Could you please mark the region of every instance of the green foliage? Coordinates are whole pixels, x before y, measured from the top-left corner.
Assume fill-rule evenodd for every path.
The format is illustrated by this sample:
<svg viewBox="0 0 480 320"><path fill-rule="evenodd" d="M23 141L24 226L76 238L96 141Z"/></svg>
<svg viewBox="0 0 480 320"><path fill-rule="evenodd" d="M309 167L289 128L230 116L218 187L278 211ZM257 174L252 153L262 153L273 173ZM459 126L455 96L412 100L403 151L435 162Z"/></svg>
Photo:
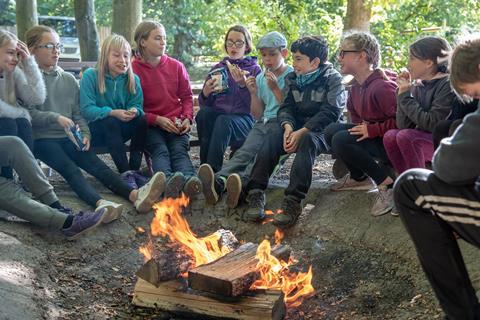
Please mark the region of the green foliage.
<svg viewBox="0 0 480 320"><path fill-rule="evenodd" d="M14 1L8 0L0 0L0 26L11 26L15 24L15 9L14 5L15 5Z"/></svg>

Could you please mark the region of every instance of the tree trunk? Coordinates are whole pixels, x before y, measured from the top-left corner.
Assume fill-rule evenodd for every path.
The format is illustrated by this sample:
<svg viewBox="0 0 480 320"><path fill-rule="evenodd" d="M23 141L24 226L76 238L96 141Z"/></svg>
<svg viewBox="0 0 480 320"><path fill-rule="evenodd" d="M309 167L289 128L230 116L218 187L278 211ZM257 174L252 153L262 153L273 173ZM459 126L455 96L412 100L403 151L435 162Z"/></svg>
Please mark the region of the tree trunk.
<svg viewBox="0 0 480 320"><path fill-rule="evenodd" d="M348 0L347 10L346 15L344 27L344 31L350 30L369 31L372 5L372 0Z"/></svg>
<svg viewBox="0 0 480 320"><path fill-rule="evenodd" d="M37 4L36 0L16 0L16 14L17 34L18 38L23 41L25 40L25 32L32 27L38 24L37 8Z"/></svg>
<svg viewBox="0 0 480 320"><path fill-rule="evenodd" d="M112 32L124 36L130 44L134 44L134 31L137 25L141 22L142 16L142 1L136 0L113 0L113 11Z"/></svg>
<svg viewBox="0 0 480 320"><path fill-rule="evenodd" d="M98 57L99 39L95 21L96 21L95 16L94 0L75 0L74 5L75 17L77 30L77 34L79 41L82 61L97 61Z"/></svg>

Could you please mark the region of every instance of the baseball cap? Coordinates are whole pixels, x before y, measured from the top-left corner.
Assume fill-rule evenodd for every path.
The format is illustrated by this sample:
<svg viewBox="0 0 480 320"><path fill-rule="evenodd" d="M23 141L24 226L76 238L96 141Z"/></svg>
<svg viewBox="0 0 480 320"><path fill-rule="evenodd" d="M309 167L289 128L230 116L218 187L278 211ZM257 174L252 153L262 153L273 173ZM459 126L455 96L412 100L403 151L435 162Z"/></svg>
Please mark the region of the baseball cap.
<svg viewBox="0 0 480 320"><path fill-rule="evenodd" d="M258 49L267 48L286 48L287 46L287 41L284 35L276 31L272 31L261 37L257 44L256 48Z"/></svg>

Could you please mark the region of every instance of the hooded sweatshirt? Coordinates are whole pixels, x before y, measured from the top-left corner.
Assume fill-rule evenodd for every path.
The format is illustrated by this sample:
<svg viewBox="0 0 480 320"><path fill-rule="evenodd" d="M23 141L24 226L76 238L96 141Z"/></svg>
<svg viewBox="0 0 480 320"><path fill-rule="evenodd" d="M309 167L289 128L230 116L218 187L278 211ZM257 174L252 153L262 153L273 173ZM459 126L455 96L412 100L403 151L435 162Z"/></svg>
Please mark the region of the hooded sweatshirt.
<svg viewBox="0 0 480 320"><path fill-rule="evenodd" d="M33 56L31 56L20 62L13 72L9 74L4 71L0 78L0 118L9 118L13 119L20 118L31 119L29 112L26 108L29 106L41 104L44 102L46 94L45 87L40 71ZM13 82L14 91L8 92L7 85L8 80ZM18 101L14 104L10 104L7 97L12 94L14 95L13 99Z"/></svg>
<svg viewBox="0 0 480 320"><path fill-rule="evenodd" d="M43 77L47 91L47 96L45 102L41 105L34 106L30 108L30 113L32 117L32 123L34 139L55 138L65 138L66 134L63 128L57 122L59 116L65 116L80 126L82 136L90 138L90 134L88 126L85 120L80 114L79 101L79 86L73 75L56 66L54 69L48 72L42 71Z"/></svg>
<svg viewBox="0 0 480 320"><path fill-rule="evenodd" d="M350 113L352 122L356 124L364 122L367 122L367 126L368 134L370 138L382 137L386 131L396 128L396 112L397 106L396 93L397 85L395 81L396 74L390 73L377 69L367 78L363 84L354 83L349 89L349 94L347 102L347 109Z"/></svg>
<svg viewBox="0 0 480 320"><path fill-rule="evenodd" d="M222 113L243 114L250 114L250 106L251 100L249 90L245 87L241 89L231 76L228 70L226 62L227 60L232 64L237 65L240 69L248 71L250 76L256 76L262 71L257 63L257 58L248 56L242 59L233 59L226 57L219 63L214 66L211 70L219 68L225 68L228 73L228 84L229 88L226 93L216 94L212 93L207 98L203 94L203 90L199 97L199 103L200 107L210 107L217 111ZM206 80L210 79L208 76Z"/></svg>
<svg viewBox="0 0 480 320"><path fill-rule="evenodd" d="M454 101L455 95L451 88L448 75L434 80L423 81L417 85L413 86L410 91L403 92L397 96L397 126L399 129L412 128L418 129L432 133L439 121L446 119L450 112Z"/></svg>
<svg viewBox="0 0 480 320"><path fill-rule="evenodd" d="M183 64L177 60L163 54L157 66L153 66L136 58L132 64L133 71L139 76L144 98L143 109L145 113L147 121L150 126L154 125L157 116L161 116L166 117L174 121L175 118L183 119L188 118L191 122L193 118L193 106L192 89L191 91L189 76Z"/></svg>
<svg viewBox="0 0 480 320"><path fill-rule="evenodd" d="M80 85L80 110L83 117L89 122L100 120L108 117L111 111L117 109L128 110L132 108L137 108L137 116L143 115L143 111L142 107L143 101L143 96L139 78L135 74L135 93L130 93L128 86L128 78L127 74L121 74L114 78L109 74L105 74L105 86L106 90L104 94L100 93L98 88L97 73L96 69L90 68L84 72Z"/></svg>

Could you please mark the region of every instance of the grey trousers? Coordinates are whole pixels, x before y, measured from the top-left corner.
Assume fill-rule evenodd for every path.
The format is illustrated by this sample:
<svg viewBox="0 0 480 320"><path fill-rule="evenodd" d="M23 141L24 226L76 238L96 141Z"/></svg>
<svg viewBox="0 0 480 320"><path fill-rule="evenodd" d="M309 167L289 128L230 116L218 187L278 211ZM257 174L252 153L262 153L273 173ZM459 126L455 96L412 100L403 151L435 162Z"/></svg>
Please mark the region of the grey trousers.
<svg viewBox="0 0 480 320"><path fill-rule="evenodd" d="M246 184L250 176L255 160L256 156L263 144L270 128L279 126L277 119L274 118L265 123L261 122L255 123L241 148L237 150L232 158L225 163L220 171L216 173L216 177L227 177L231 174L235 173L239 174L242 180L242 184Z"/></svg>
<svg viewBox="0 0 480 320"><path fill-rule="evenodd" d="M58 199L44 174L30 151L23 141L17 137L11 136L2 136L0 139L0 167L4 166L13 168L20 177L22 181L38 201L33 199L19 186L9 179L0 177L0 208L23 219L31 222L42 227L46 227L50 229L61 229L68 215L48 206L58 200Z"/></svg>

